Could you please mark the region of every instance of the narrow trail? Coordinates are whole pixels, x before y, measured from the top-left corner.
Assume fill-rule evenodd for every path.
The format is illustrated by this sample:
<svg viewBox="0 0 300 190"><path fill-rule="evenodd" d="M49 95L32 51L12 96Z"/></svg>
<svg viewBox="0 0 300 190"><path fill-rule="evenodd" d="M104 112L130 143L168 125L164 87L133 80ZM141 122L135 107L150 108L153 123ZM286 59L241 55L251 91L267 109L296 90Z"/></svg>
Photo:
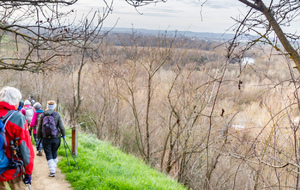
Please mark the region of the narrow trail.
<svg viewBox="0 0 300 190"><path fill-rule="evenodd" d="M48 177L49 171L46 158L44 153L43 151L43 156L37 156L35 155L34 163L34 167L32 177L32 183L31 185L33 190L59 190L72 189L70 184L65 180L65 175L61 173L61 169L57 168L56 175L55 177Z"/></svg>

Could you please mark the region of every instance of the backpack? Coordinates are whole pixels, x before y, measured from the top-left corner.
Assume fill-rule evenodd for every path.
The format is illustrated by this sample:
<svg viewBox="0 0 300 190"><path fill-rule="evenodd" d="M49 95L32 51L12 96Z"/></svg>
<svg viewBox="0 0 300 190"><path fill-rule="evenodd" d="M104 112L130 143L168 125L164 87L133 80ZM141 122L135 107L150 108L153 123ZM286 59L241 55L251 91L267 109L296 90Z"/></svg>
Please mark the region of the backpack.
<svg viewBox="0 0 300 190"><path fill-rule="evenodd" d="M34 112L32 107L28 108L25 108L25 115L26 119L28 122L28 124L30 124L33 116Z"/></svg>
<svg viewBox="0 0 300 190"><path fill-rule="evenodd" d="M57 137L59 131L56 126L54 118L57 113L58 112L54 112L50 115L45 115L43 116L42 125L42 132L43 138L48 138Z"/></svg>
<svg viewBox="0 0 300 190"><path fill-rule="evenodd" d="M5 171L10 168L9 165L10 165L10 161L5 154L4 149L4 145L8 145L7 144L5 136L5 127L10 118L17 112L14 110L9 110L6 115L1 117L0 118L0 174L1 174Z"/></svg>

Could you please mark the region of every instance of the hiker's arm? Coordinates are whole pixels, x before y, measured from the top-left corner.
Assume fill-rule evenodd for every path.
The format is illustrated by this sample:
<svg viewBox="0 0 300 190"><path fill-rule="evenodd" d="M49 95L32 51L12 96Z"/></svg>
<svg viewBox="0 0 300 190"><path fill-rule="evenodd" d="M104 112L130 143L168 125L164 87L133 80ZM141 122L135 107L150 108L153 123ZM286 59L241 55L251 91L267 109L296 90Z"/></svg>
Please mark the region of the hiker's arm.
<svg viewBox="0 0 300 190"><path fill-rule="evenodd" d="M59 129L60 127L61 135L64 136L65 136L65 130L62 120L61 116L59 113L58 123Z"/></svg>
<svg viewBox="0 0 300 190"><path fill-rule="evenodd" d="M33 169L34 157L33 148L29 134L26 130L25 133L28 133L26 136L25 134L25 139L22 140L20 146L19 146L21 157L22 155L22 160L24 164L25 172L27 174L32 174Z"/></svg>
<svg viewBox="0 0 300 190"><path fill-rule="evenodd" d="M37 115L35 112L34 114L31 121L30 126L31 127L35 126L36 124L37 119Z"/></svg>
<svg viewBox="0 0 300 190"><path fill-rule="evenodd" d="M19 128L19 134L16 136L20 137L19 148L23 163L24 163L25 173L27 174L31 174L33 170L34 157L34 153L32 144L31 140L30 135L28 132L28 127L26 123L25 123L23 128Z"/></svg>
<svg viewBox="0 0 300 190"><path fill-rule="evenodd" d="M40 117L38 124L37 131L37 138L40 139L42 138L42 122L44 115L43 113Z"/></svg>

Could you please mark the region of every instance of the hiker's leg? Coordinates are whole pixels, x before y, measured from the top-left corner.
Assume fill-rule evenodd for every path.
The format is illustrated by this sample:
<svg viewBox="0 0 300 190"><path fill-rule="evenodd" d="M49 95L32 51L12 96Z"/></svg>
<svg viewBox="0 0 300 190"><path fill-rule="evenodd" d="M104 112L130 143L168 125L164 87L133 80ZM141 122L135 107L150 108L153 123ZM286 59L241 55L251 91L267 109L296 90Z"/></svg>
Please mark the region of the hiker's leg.
<svg viewBox="0 0 300 190"><path fill-rule="evenodd" d="M0 190L7 190L6 185L7 182L5 181L0 181Z"/></svg>
<svg viewBox="0 0 300 190"><path fill-rule="evenodd" d="M30 128L29 130L30 138L32 138L32 129ZM28 125L29 125L29 124L28 123Z"/></svg>
<svg viewBox="0 0 300 190"><path fill-rule="evenodd" d="M52 141L53 139L52 149L52 153L53 159L56 159L57 157L57 153L59 146L60 148L61 139L59 138L53 138Z"/></svg>
<svg viewBox="0 0 300 190"><path fill-rule="evenodd" d="M34 140L37 146L37 134L35 134L33 133Z"/></svg>
<svg viewBox="0 0 300 190"><path fill-rule="evenodd" d="M43 146L41 142L39 149L40 152L41 150L42 152ZM41 140L40 138L39 141Z"/></svg>
<svg viewBox="0 0 300 190"><path fill-rule="evenodd" d="M55 164L55 169L57 167L58 159L59 158L55 158L54 160Z"/></svg>
<svg viewBox="0 0 300 190"><path fill-rule="evenodd" d="M56 170L56 165L53 159L49 159L51 160L47 160L48 165L50 174L55 174Z"/></svg>
<svg viewBox="0 0 300 190"><path fill-rule="evenodd" d="M40 142L41 139L36 139L36 147L37 151L41 151L43 148L43 144L41 143ZM39 147L38 148L38 146L39 146Z"/></svg>
<svg viewBox="0 0 300 190"><path fill-rule="evenodd" d="M53 161L52 148L51 143L51 139L42 139L43 148L46 155L46 159L48 160L52 159Z"/></svg>
<svg viewBox="0 0 300 190"><path fill-rule="evenodd" d="M56 138L49 138L51 139L47 139L44 141L44 139L43 138L43 142L46 142L47 143L43 143L44 149L46 156L49 169L50 175L48 176L53 177L55 176L56 168L56 164L54 160L53 150L55 149L57 145ZM57 158L57 154L56 152L56 156ZM48 157L47 155L48 152Z"/></svg>
<svg viewBox="0 0 300 190"><path fill-rule="evenodd" d="M60 138L54 138L50 139L52 140L52 153L54 166L51 169L50 173L55 173L56 171L57 164L58 162L57 155L57 151L60 145ZM51 163L52 165L52 160ZM50 167L49 168L50 170Z"/></svg>
<svg viewBox="0 0 300 190"><path fill-rule="evenodd" d="M22 180L21 177L17 177L12 180L8 181L9 186L11 189L12 190L25 190L27 189L25 184L23 183L24 182L20 180Z"/></svg>

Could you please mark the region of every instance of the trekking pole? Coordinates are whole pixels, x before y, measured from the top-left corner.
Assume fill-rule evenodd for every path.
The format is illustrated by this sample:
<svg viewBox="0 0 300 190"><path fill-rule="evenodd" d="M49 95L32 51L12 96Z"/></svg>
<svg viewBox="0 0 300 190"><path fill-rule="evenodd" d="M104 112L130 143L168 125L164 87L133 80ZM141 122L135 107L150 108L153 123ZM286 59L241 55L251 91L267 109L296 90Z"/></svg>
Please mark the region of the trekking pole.
<svg viewBox="0 0 300 190"><path fill-rule="evenodd" d="M70 149L65 139L63 137L63 139L69 150L71 154L71 155L75 162L79 170L79 167Z"/></svg>
<svg viewBox="0 0 300 190"><path fill-rule="evenodd" d="M67 159L69 170L69 172L71 172L70 165L68 158L66 147L65 142L64 140L64 146Z"/></svg>

